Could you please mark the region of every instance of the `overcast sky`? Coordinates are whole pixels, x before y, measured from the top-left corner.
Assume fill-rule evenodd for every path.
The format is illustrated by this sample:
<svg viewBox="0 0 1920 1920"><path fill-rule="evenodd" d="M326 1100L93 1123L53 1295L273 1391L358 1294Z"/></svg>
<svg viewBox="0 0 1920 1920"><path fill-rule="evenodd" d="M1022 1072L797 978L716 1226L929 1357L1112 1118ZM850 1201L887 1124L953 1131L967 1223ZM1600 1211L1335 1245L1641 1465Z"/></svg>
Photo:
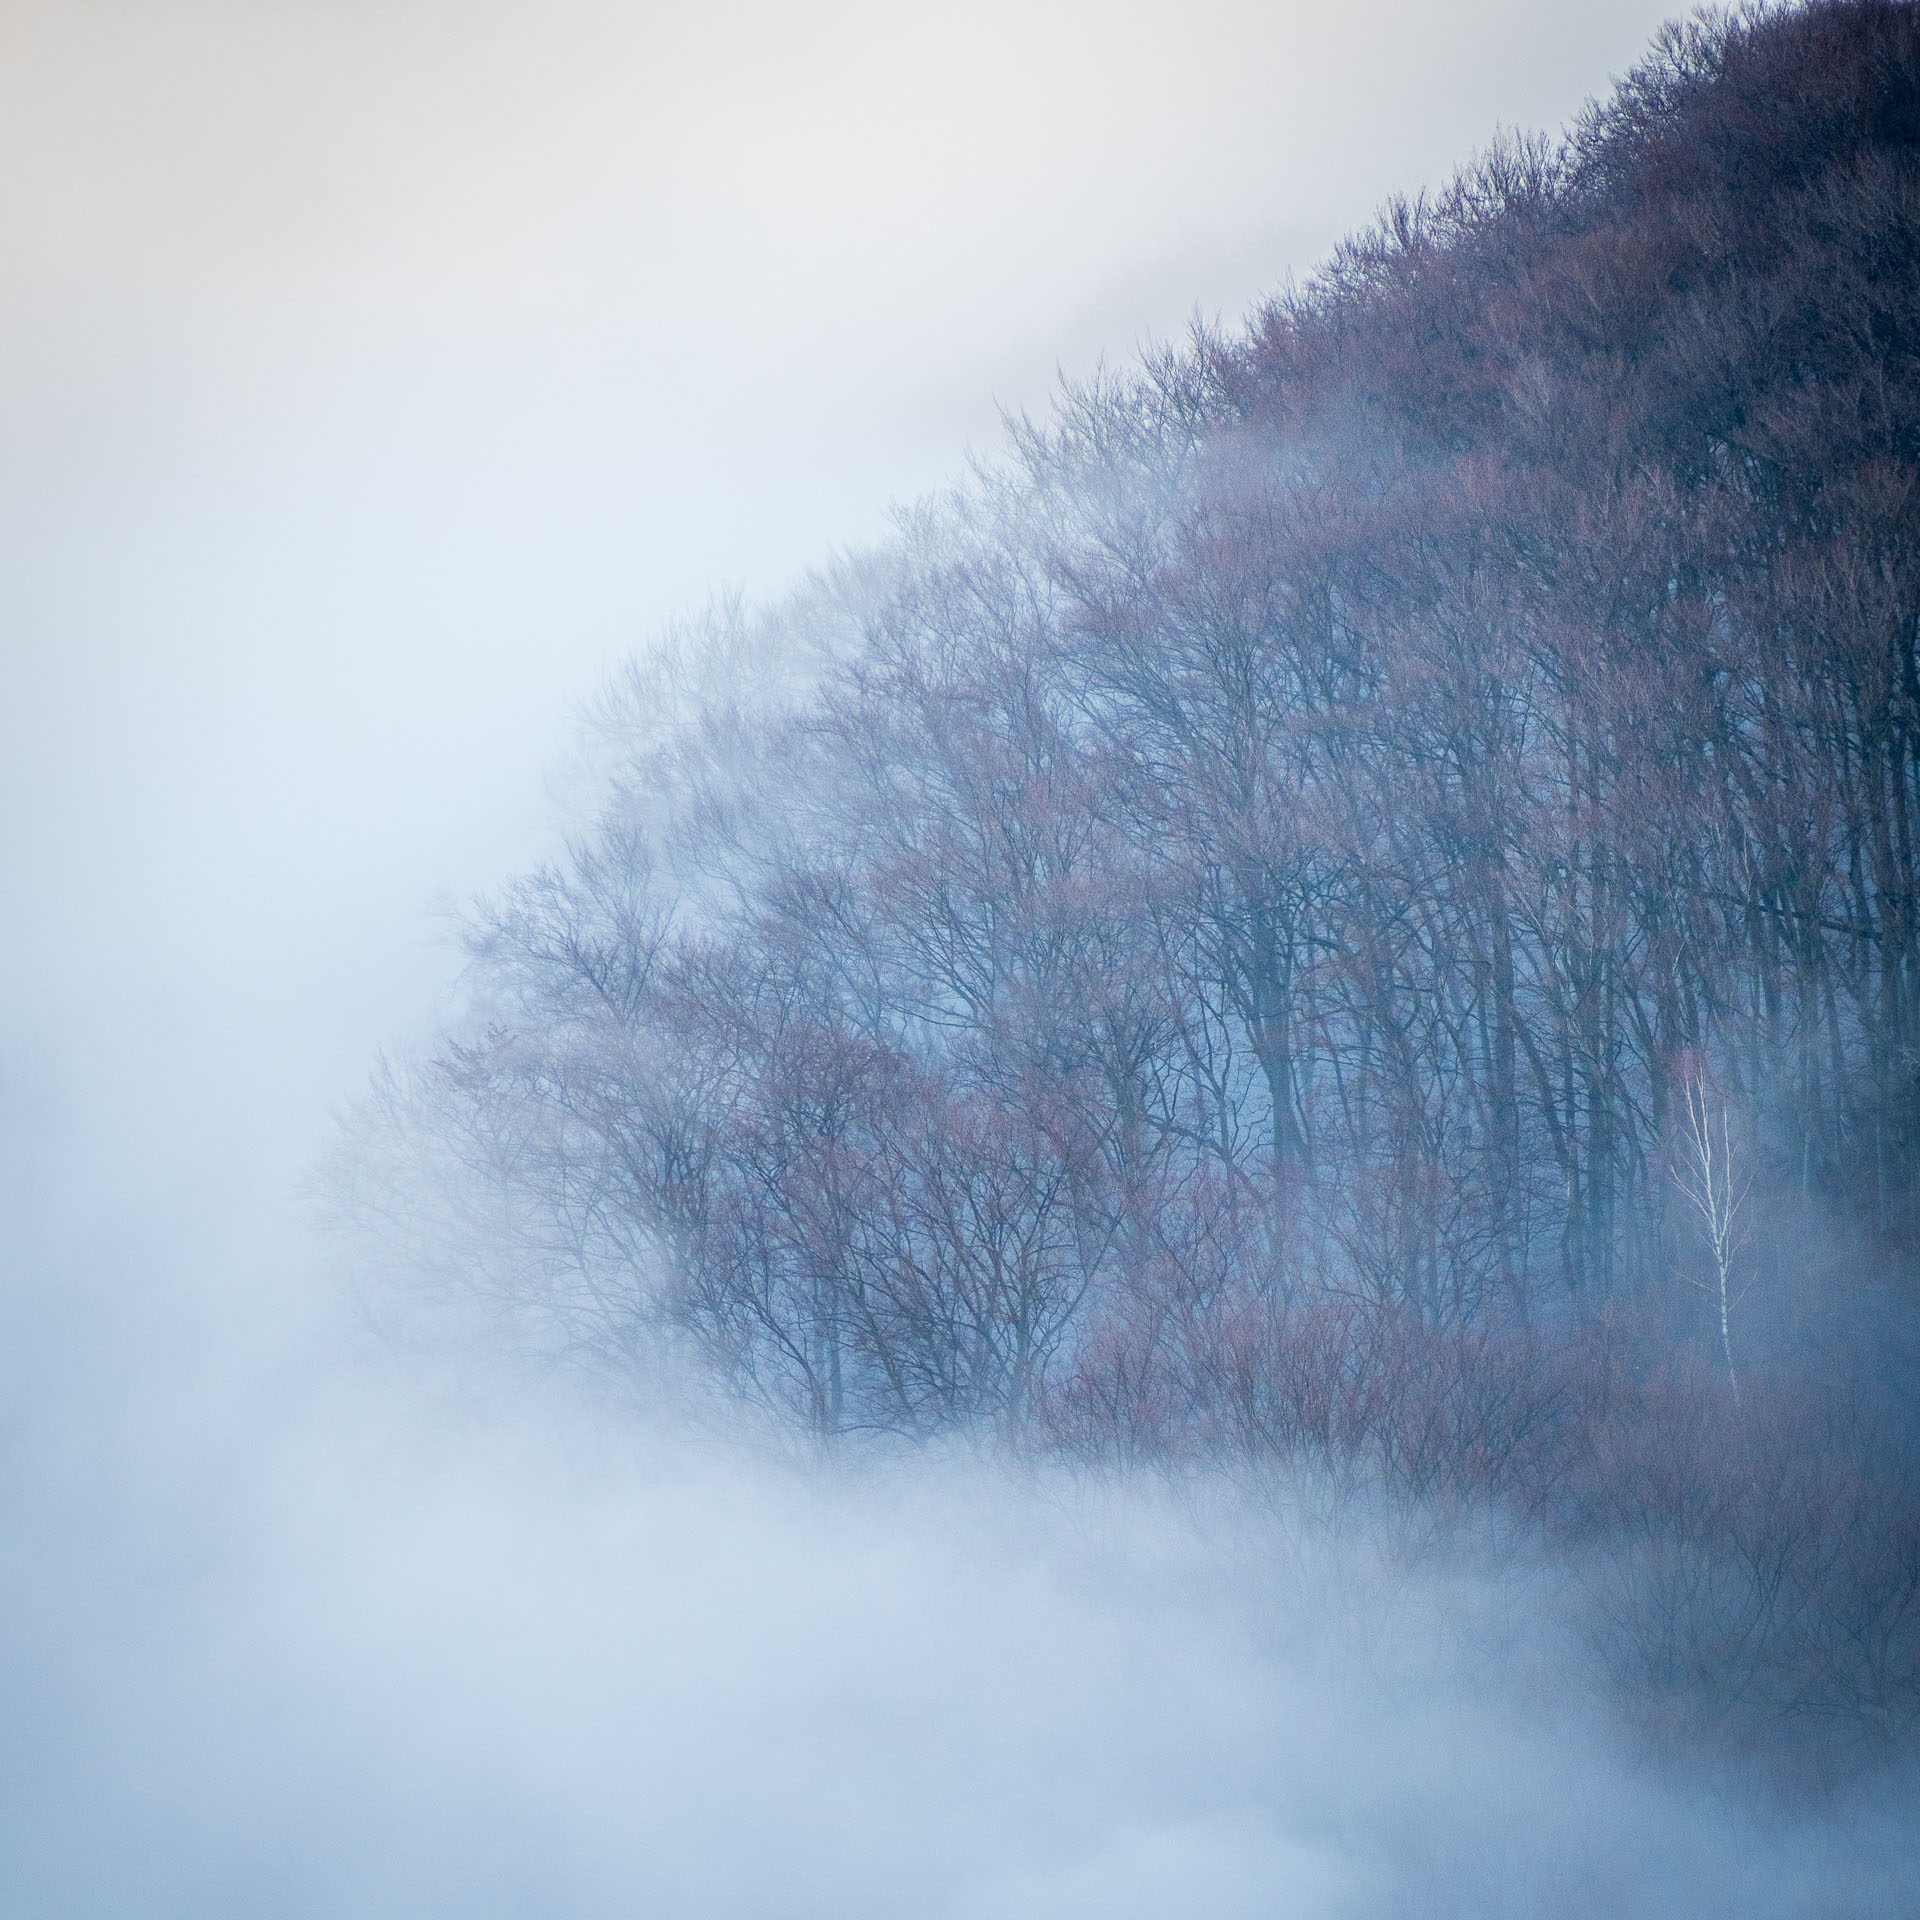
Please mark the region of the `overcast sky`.
<svg viewBox="0 0 1920 1920"><path fill-rule="evenodd" d="M0 960L0 1071L36 1112L35 1148L86 1162L95 1212L136 1190L280 1180L374 1046L416 1027L450 958L428 946L430 897L485 887L548 843L541 781L605 662L720 585L769 594L994 443L1000 407L1044 407L1054 379L1181 329L1195 311L1232 320L1399 190L1437 181L1499 127L1557 126L1637 55L1660 13L1642 0L1313 5L1210 0L664 6L576 0L9 0L0 26L0 634L9 670L0 716L1 877L21 939ZM103 1171L101 1125L144 1136L135 1163ZM153 1129L155 1106L178 1105L188 1124Z"/></svg>
<svg viewBox="0 0 1920 1920"><path fill-rule="evenodd" d="M769 593L994 442L998 407L1044 405L1053 380L1208 314L1233 319L1397 190L1436 181L1499 126L1557 126L1636 55L1659 16L1652 4L1255 5L1236 0L658 6L555 0L9 0L0 32L0 625L10 669L0 742L9 895L44 936L9 956L13 1020L110 1026L116 1059L218 1020L272 1051L324 1033L338 1074L415 1005L425 898L484 884L538 844L539 779L605 660L720 584Z"/></svg>
<svg viewBox="0 0 1920 1920"><path fill-rule="evenodd" d="M1370 1872L1325 1838L1346 1817L1323 1781L1320 1839L1275 1837L1262 1783L1312 1788L1320 1745L1381 1787L1353 1819L1394 1831L1416 1776L1452 1779L1461 1750L1419 1682L1392 1715L1360 1724L1336 1674L1249 1655L1239 1621L1150 1585L1123 1603L978 1512L956 1532L844 1506L822 1536L756 1481L556 1492L571 1469L362 1408L351 1380L310 1417L282 1419L313 1323L287 1194L380 1047L418 1038L455 968L430 905L490 886L550 847L558 828L542 783L606 664L719 586L769 595L994 444L999 408L1044 408L1054 381L1209 315L1233 321L1398 190L1436 183L1499 128L1557 127L1638 55L1661 12L1639 0L849 4L653 6L586 0L6 0L0 11L0 838L0 1183L9 1289L0 1302L0 1572L14 1625L0 1668L0 1786L36 1783L0 1826L0 1887L71 1913L898 1912L1167 1914L1200 1887L1213 1914L1264 1914L1278 1873L1303 1913L1336 1912ZM1602 1788L1599 1751L1511 1724L1471 1747L1496 1799L1548 1778L1583 1811L1512 1868L1540 1892L1579 1850L1609 1864L1618 1912L1669 1912L1636 1852L1649 1832L1707 1882L1745 1862L1790 1904L1784 1870L1736 1820L1704 1824L1648 1784ZM652 1793L659 1874L637 1878L591 1794ZM882 1883L888 1860L954 1874L949 1905L900 1903ZM733 1779L772 1837L745 1851L711 1796ZM855 1872L837 1841L878 1807L893 1837ZM873 1705L905 1670L919 1675L910 1738ZM833 1720L827 1758L792 1735L801 1710ZM631 1714L659 1717L668 1745L630 1751ZM769 1846L813 1889L783 1907ZM793 1615L741 1601L742 1586L799 1596ZM627 1668L630 1597L653 1637ZM988 1791L1010 1718L1025 1745Z"/></svg>

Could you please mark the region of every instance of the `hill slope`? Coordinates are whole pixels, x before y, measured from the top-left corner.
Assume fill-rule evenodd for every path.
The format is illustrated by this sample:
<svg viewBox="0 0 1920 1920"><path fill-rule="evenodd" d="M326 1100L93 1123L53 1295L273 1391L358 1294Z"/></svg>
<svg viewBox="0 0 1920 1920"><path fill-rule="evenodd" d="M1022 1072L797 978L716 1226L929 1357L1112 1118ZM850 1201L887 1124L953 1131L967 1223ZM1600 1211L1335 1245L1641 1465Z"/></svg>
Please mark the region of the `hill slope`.
<svg viewBox="0 0 1920 1920"><path fill-rule="evenodd" d="M758 621L730 612L635 669L606 716L624 757L600 837L475 921L475 1023L376 1105L370 1126L459 1184L468 1253L540 1336L625 1366L675 1339L820 1434L991 1422L1012 1439L1109 1455L1288 1457L1422 1501L1498 1501L1581 1557L1609 1661L1648 1700L1756 1739L1818 1728L1819 1765L1903 1736L1920 1682L1920 1560L1910 1396L1920 1150L1920 8L1887 0L1824 0L1676 29L1565 141L1502 145L1436 196L1401 204L1237 339L1205 337L1014 427L1011 463L906 522L899 544Z"/></svg>

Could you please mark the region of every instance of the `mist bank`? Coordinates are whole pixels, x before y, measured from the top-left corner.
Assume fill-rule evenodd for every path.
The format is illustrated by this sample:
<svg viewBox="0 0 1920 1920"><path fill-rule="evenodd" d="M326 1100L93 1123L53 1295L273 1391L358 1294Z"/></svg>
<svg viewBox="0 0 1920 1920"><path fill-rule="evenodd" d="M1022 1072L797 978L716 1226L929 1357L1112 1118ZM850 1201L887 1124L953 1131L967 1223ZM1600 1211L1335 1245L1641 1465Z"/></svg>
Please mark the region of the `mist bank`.
<svg viewBox="0 0 1920 1920"><path fill-rule="evenodd" d="M677 1915L1238 1915L1891 1913L1915 1867L1899 1788L1809 1823L1718 1796L1698 1774L1626 1766L1618 1733L1570 1701L1531 1578L1489 1579L1443 1561L1416 1572L1357 1523L1335 1533L1299 1515L1285 1485L1168 1487L998 1470L961 1448L841 1464L781 1462L770 1439L691 1443L474 1363L455 1377L380 1366L318 1305L299 1337L187 1369L198 1418L125 1394L81 1325L26 1349L50 1391L11 1433L4 1511L8 1751L0 1868L8 1911L26 1917L164 1912L308 1916Z"/></svg>

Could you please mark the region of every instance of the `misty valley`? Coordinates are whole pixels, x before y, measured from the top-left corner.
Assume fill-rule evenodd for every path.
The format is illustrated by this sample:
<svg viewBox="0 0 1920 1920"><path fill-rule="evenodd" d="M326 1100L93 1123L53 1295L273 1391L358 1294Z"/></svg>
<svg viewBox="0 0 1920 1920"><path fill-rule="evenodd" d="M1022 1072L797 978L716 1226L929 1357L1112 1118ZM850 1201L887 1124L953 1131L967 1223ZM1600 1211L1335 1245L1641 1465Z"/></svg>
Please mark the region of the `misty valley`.
<svg viewBox="0 0 1920 1920"><path fill-rule="evenodd" d="M0 1920L1701 1920L1903 1920L1920 1893L1920 0L1764 0L1649 30L1652 9L1165 6L638 7L627 0L81 10L26 0L0 37L0 131L26 212L0 212L23 292L0 313L0 631L18 639L0 882L16 909L0 972ZM1249 314L1123 353L1113 339L1231 288L1265 288ZM1327 251L1400 171L1458 152L1469 108L1486 144ZM958 393L1005 381L996 437L965 459ZM1556 118L1594 92L1558 135L1493 132L1493 101Z"/></svg>

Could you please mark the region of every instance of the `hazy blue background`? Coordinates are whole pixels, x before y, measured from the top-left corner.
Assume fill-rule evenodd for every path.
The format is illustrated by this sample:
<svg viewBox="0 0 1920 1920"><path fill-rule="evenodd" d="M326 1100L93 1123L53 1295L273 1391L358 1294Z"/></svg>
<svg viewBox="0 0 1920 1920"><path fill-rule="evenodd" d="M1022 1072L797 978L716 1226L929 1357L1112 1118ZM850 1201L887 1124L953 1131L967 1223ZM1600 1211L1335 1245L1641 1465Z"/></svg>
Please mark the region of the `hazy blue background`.
<svg viewBox="0 0 1920 1920"><path fill-rule="evenodd" d="M1635 56L1660 14L1644 4L1053 4L638 7L592 0L9 0L0 16L0 897L0 1177L6 1268L0 1330L0 1907L18 1914L1234 1914L1432 1911L1433 1884L1477 1912L1620 1912L1794 1908L1796 1881L1740 1816L1616 1774L1610 1748L1457 1688L1452 1621L1480 1672L1488 1596L1379 1595L1354 1566L1315 1559L1285 1594L1172 1519L1124 1502L1075 1530L1042 1492L1010 1500L957 1467L934 1484L822 1489L570 1421L559 1406L498 1408L376 1374L341 1337L288 1196L378 1049L424 1030L455 968L428 907L486 886L552 845L557 814L542 785L603 665L719 585L768 594L993 443L998 407L1044 407L1053 381L1207 314L1233 318L1398 189L1436 181L1498 126L1556 125Z"/></svg>
<svg viewBox="0 0 1920 1920"><path fill-rule="evenodd" d="M649 7L563 0L8 0L0 34L0 628L9 665L0 756L5 834L4 1062L39 1147L83 1168L89 1210L183 1190L256 1193L304 1154L319 1106L356 1081L376 1040L412 1029L446 958L422 953L429 895L486 885L546 842L540 783L604 662L721 584L771 593L834 547L874 536L890 504L957 476L967 448L992 446L999 406L1044 407L1056 376L1181 329L1195 310L1232 319L1399 189L1437 180L1499 125L1558 124L1636 54L1660 14L1654 5L1035 4Z"/></svg>
<svg viewBox="0 0 1920 1920"><path fill-rule="evenodd" d="M998 406L1044 407L1054 380L1209 313L1233 319L1399 188L1435 181L1498 125L1557 124L1635 55L1659 14L1651 5L1302 6L1033 4L647 7L572 0L8 0L0 32L0 630L9 664L0 730L8 940L0 957L0 1064L55 1237L125 1228L149 1266L185 1232L214 1234L285 1179L378 1041L415 1030L448 958L427 946L429 897L488 885L548 842L541 783L604 663L719 585L769 593L994 442Z"/></svg>

